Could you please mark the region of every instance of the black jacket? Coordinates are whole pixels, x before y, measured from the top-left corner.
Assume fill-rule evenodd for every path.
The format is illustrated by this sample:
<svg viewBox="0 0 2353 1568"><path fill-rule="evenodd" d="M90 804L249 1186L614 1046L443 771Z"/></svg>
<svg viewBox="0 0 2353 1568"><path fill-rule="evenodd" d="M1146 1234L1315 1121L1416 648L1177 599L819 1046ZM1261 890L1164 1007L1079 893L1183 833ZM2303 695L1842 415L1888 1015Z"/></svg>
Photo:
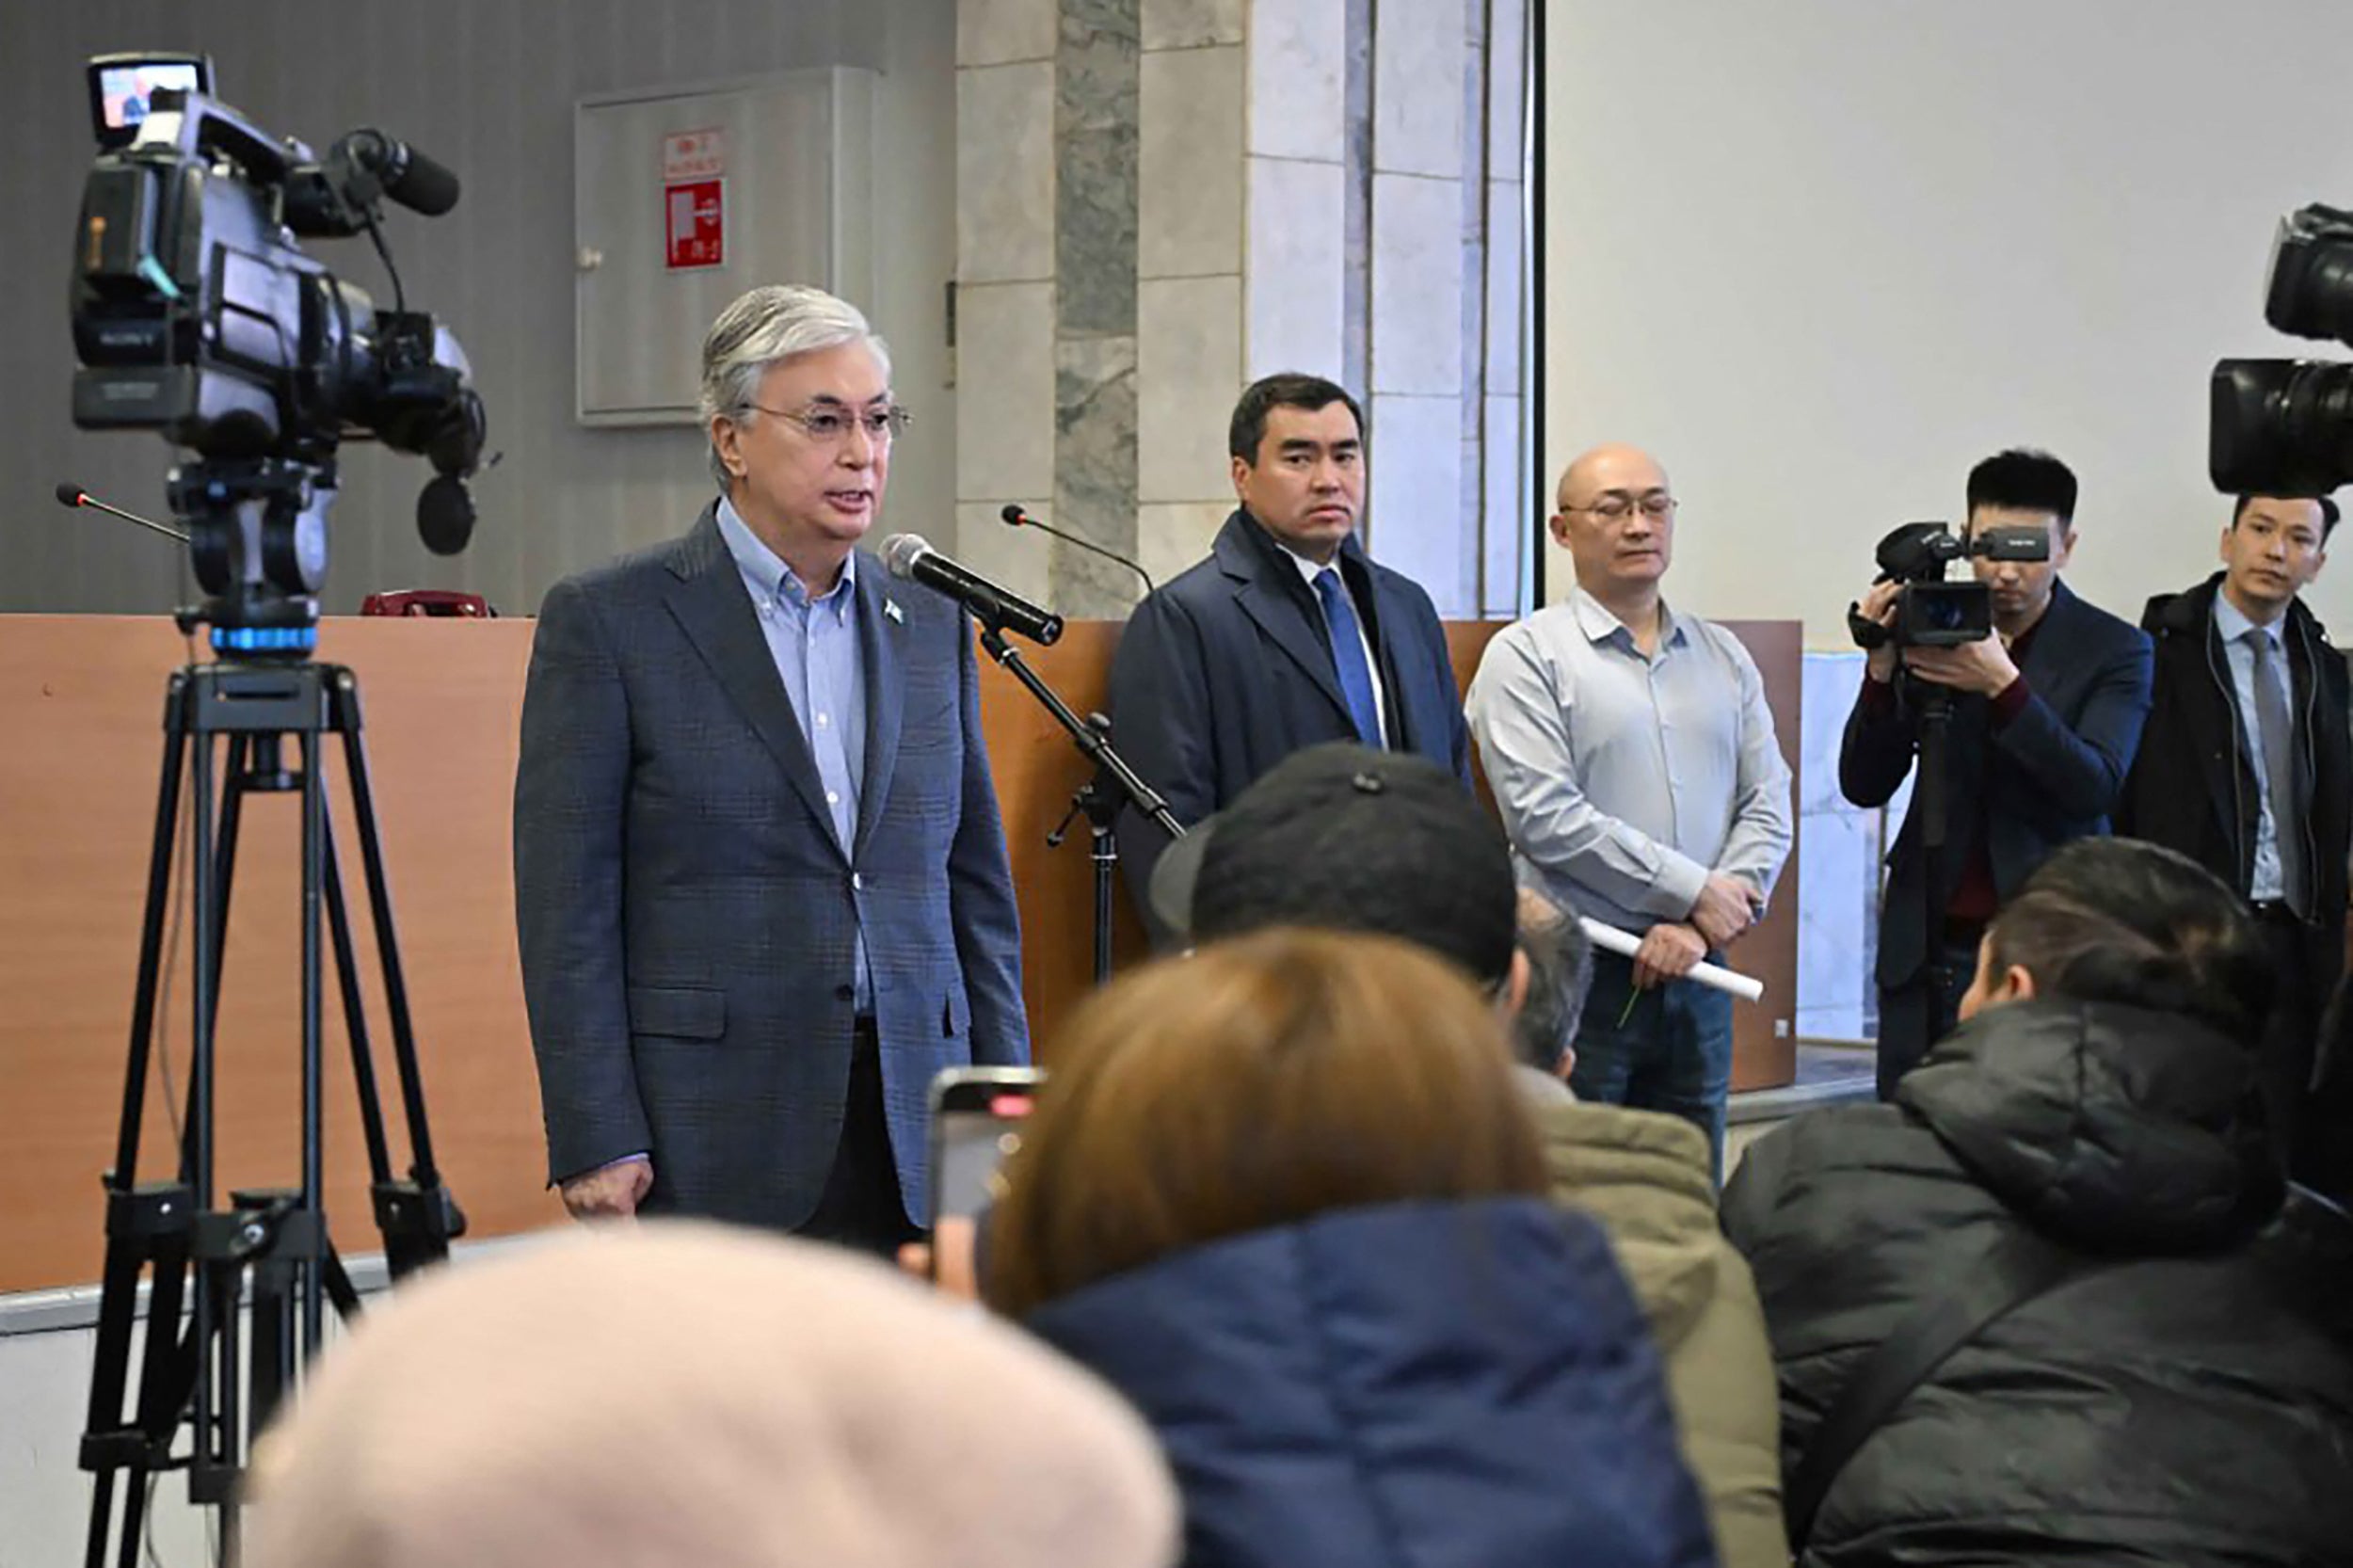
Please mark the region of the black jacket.
<svg viewBox="0 0 2353 1568"><path fill-rule="evenodd" d="M1827 1496L1805 1562L1828 1568L1870 1564L2148 1563L2192 1565L2342 1564L2353 1557L2353 1241L2343 1220L2301 1200L2286 1209L2260 1123L2241 1113L2253 1093L2252 1054L2182 1015L2074 1000L2039 1000L1992 1008L1947 1038L1900 1085L1896 1105L1845 1108L1801 1117L1753 1146L1725 1193L1727 1234L1751 1261L1765 1306L1782 1395L1785 1474L1792 1474L1823 1413L1871 1348L1963 1277L1993 1240L2024 1222L2060 1243L2121 1259L2000 1318L1945 1362L1857 1452Z"/></svg>
<svg viewBox="0 0 2353 1568"><path fill-rule="evenodd" d="M1159 588L1136 608L1116 648L1110 683L1114 739L1125 759L1164 797L1174 817L1188 828L1233 801L1251 783L1297 750L1324 742L1357 740L1314 599L1295 565L1247 513L1237 509L1220 530L1211 555ZM1391 749L1424 755L1470 784L1467 729L1443 629L1428 594L1406 576L1374 563L1351 537L1337 561L1363 619L1385 694ZM1167 835L1131 810L1123 816L1117 843L1140 907Z"/></svg>
<svg viewBox="0 0 2353 1568"><path fill-rule="evenodd" d="M2259 810L2258 788L2240 731L2228 660L2214 628L2213 609L2221 573L2192 589L2150 600L2141 625L2155 640L2154 703L2115 824L2118 833L2164 844L2194 858L2244 895L2249 888ZM2293 676L2300 762L2311 777L2310 810L2301 825L2313 879L2315 928L2310 957L2322 986L2341 968L2347 890L2348 824L2353 818L2353 741L2348 740L2347 665L2300 600L2291 604L2283 637Z"/></svg>

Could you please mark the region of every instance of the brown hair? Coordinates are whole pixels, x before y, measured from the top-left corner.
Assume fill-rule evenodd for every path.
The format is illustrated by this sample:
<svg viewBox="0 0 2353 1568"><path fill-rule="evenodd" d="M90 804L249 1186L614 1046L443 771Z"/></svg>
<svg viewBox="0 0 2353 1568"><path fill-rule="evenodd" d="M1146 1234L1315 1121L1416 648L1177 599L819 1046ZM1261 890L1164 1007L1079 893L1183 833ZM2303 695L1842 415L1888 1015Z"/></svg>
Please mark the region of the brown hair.
<svg viewBox="0 0 2353 1568"><path fill-rule="evenodd" d="M1450 965L1393 937L1276 929L1222 943L1145 968L1109 986L1075 1013L1058 1040L1053 1072L1006 1171L1007 1192L993 1219L986 1297L1016 1317L1087 1285L1185 1248L1341 1208L1405 1201L1544 1193L1546 1172L1494 1011Z"/></svg>

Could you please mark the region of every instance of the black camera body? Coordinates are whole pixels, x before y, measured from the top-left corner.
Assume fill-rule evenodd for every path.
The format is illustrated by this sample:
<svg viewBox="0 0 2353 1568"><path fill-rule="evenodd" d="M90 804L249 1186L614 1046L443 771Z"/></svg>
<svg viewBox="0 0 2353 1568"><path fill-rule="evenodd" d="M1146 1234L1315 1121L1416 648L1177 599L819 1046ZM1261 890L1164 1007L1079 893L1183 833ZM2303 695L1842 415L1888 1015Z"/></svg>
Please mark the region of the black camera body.
<svg viewBox="0 0 2353 1568"><path fill-rule="evenodd" d="M1900 582L1892 626L1870 620L1850 605L1849 629L1858 646L1865 648L1955 647L1977 641L1993 633L1992 600L1989 585L1975 580L1946 581L1948 564L1972 557L1995 560L2038 561L2049 559L2050 541L2047 530L2032 527L1988 527L1964 540L1941 520L1905 523L1884 536L1877 547L1878 582Z"/></svg>
<svg viewBox="0 0 2353 1568"><path fill-rule="evenodd" d="M426 456L436 471L418 513L429 545L445 553L462 547L473 515L463 481L480 466L487 422L461 346L426 312L384 309L300 249L297 236L376 235L380 197L437 214L456 201L456 179L377 131L353 132L320 162L299 142L270 137L237 110L201 91L163 88L143 103L136 128L100 126L103 150L86 179L72 265L71 314L78 359L72 414L82 428L151 429L198 456L171 473L170 503L190 526L191 549L216 648L244 655L307 654L326 567L326 515L336 487L334 457L343 440L372 437L395 450Z"/></svg>
<svg viewBox="0 0 2353 1568"><path fill-rule="evenodd" d="M2210 383L2209 476L2222 493L2323 497L2353 475L2353 364L2318 360L2228 360L2217 363ZM2353 213L2315 203L2282 217L2276 236L2266 280L2265 318L2273 328L2296 336L2353 344Z"/></svg>

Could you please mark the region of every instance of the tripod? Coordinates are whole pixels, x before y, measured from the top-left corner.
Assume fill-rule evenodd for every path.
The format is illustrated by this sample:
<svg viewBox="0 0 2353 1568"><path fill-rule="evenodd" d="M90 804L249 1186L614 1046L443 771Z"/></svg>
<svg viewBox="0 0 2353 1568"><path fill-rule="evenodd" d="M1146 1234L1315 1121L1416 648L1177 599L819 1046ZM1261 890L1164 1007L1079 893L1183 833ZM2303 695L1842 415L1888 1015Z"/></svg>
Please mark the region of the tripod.
<svg viewBox="0 0 2353 1568"><path fill-rule="evenodd" d="M116 1481L124 1480L118 1564L136 1568L150 1479L160 1470L186 1468L191 1502L218 1508L224 1561L237 1560L239 1496L248 1432L262 1429L322 1344L328 1298L347 1317L358 1302L330 1240L323 1205L321 1102L322 906L328 918L370 1167L374 1213L394 1278L444 1256L465 1223L435 1166L361 735L359 686L350 669L300 660L191 664L170 677L164 712L166 740L142 927L121 1118L114 1164L105 1176L107 1238L89 1410L79 1463L95 1475L86 1568L104 1568L116 1515ZM301 806L301 1172L294 1189L232 1192L216 1208L216 1033L222 962L243 809L248 795L298 792ZM193 1043L177 1178L141 1184L136 1169L183 777L192 785ZM408 1180L393 1179L321 765L327 735L341 736L412 1156ZM135 1411L127 1411L137 1288L143 1272L152 1279ZM193 1435L188 1454L171 1452L184 1420ZM249 1307L249 1343L238 1321L241 1296ZM284 763L289 741L298 753L293 772ZM236 646L216 625L216 645Z"/></svg>

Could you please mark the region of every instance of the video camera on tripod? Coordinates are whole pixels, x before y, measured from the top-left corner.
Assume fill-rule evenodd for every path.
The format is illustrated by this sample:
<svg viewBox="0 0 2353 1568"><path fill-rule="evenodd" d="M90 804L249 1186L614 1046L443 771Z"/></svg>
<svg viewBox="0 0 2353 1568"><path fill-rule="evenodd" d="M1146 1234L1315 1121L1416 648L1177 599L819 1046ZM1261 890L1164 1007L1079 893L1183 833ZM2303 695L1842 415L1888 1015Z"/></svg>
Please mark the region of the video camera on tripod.
<svg viewBox="0 0 2353 1568"><path fill-rule="evenodd" d="M71 312L78 358L72 413L81 428L147 428L198 455L169 476L169 504L187 527L196 577L211 598L190 618L211 623L215 648L232 657L304 656L313 644L339 442L371 435L394 450L426 456L437 472L418 500L419 531L429 549L447 555L464 549L475 518L465 481L480 465L487 423L462 347L429 313L408 311L378 224L382 199L437 216L457 200L456 177L397 139L369 128L342 136L321 161L301 142L273 137L211 93L210 65L201 56L103 56L88 65L93 120L102 152L86 179L74 253ZM345 237L367 232L392 275L396 304L388 312L300 250L298 237Z"/></svg>
<svg viewBox="0 0 2353 1568"><path fill-rule="evenodd" d="M2225 360L2217 363L2211 378L2209 472L2217 490L2233 494L2321 497L2353 477L2353 363L2279 360ZM2280 221L2267 273L2264 318L2273 328L2291 335L2353 344L2353 213L2314 202L2286 216Z"/></svg>
<svg viewBox="0 0 2353 1568"><path fill-rule="evenodd" d="M1876 550L1877 583L1900 583L1893 621L1884 625L1862 615L1857 605L1849 603L1849 632L1858 646L1869 651L1891 644L1897 648L1952 647L1978 641L1993 632L1991 588L1982 581L1945 581L1948 563L1964 559L2037 562L2050 558L2049 530L2036 527L1991 527L1960 538L1941 520L1905 523L1882 537Z"/></svg>
<svg viewBox="0 0 2353 1568"><path fill-rule="evenodd" d="M394 1279L442 1259L466 1224L435 1159L364 748L356 673L312 660L340 441L370 434L435 466L418 510L425 544L443 554L462 548L474 516L463 480L480 465L486 421L461 349L426 313L385 310L301 253L295 236L369 234L381 254L380 199L438 215L456 201L456 178L380 131L352 132L318 162L298 142L275 140L210 94L210 66L201 56L106 56L90 63L90 97L102 152L84 186L72 294L77 425L153 430L196 453L168 481L207 601L179 615L184 629L207 621L217 658L171 676L116 1155L106 1174L106 1244L82 1466L93 1474L88 1568L136 1560L154 1476L184 1469L192 1503L218 1508L222 1560L235 1562L248 1440L297 1388L327 1334L327 1308L358 1309L325 1212L323 1016L329 961L342 1002L376 1224ZM293 1186L219 1190L216 1039L240 829L248 799L296 793L300 800L300 1172ZM139 1158L184 783L193 980L188 1081L173 1175L141 1181ZM324 776L328 738L341 739L410 1159L405 1176L395 1172ZM148 1335L134 1351L143 1277Z"/></svg>

